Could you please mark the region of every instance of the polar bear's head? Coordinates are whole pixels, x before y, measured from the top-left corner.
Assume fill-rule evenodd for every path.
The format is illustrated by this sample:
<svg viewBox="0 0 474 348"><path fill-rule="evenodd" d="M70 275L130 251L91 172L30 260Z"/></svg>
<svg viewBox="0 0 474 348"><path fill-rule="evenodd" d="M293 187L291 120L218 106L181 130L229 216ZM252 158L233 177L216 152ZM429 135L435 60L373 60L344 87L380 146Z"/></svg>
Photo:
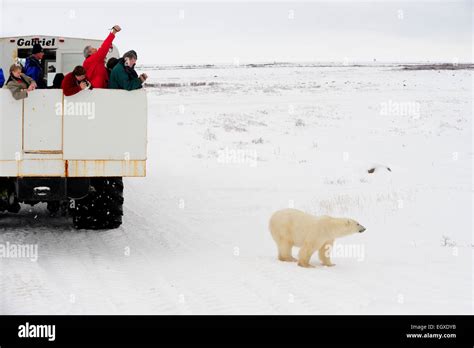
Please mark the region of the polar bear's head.
<svg viewBox="0 0 474 348"><path fill-rule="evenodd" d="M344 219L343 224L343 228L345 236L346 235L357 233L361 233L365 231L367 229L366 228L356 221L352 219Z"/></svg>

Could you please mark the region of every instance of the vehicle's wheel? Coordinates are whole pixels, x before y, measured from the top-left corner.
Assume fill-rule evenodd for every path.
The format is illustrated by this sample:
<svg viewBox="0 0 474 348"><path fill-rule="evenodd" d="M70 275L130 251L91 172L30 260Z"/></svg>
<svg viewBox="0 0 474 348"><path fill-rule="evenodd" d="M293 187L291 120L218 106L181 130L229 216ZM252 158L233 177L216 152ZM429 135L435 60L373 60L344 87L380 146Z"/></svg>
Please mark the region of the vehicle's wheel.
<svg viewBox="0 0 474 348"><path fill-rule="evenodd" d="M47 209L49 212L51 217L52 216L56 216L59 211L60 207L60 202L58 201L52 201L47 203Z"/></svg>
<svg viewBox="0 0 474 348"><path fill-rule="evenodd" d="M123 206L123 183L122 178L92 178L90 183L91 191L88 196L82 199L74 201L70 206L71 213L73 220L74 227L78 229L91 229L95 230L102 229L112 229L117 228L122 224Z"/></svg>
<svg viewBox="0 0 474 348"><path fill-rule="evenodd" d="M21 207L17 199L15 197L14 200L12 204L10 204L7 210L11 213L18 213L21 209Z"/></svg>

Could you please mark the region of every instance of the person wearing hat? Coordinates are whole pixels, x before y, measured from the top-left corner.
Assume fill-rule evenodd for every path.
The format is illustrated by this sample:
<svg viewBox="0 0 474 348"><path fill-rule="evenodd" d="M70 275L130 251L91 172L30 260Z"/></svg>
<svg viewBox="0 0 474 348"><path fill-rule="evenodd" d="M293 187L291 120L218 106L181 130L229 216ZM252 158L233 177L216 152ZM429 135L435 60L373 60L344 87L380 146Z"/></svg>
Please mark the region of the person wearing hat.
<svg viewBox="0 0 474 348"><path fill-rule="evenodd" d="M84 49L84 55L85 59L82 66L86 69L86 76L92 85L93 88L107 88L109 76L105 66L105 60L116 34L121 31L121 26L115 25L107 37L103 42L99 49L97 49L91 46L86 46Z"/></svg>
<svg viewBox="0 0 474 348"><path fill-rule="evenodd" d="M32 78L36 83L39 89L46 88L46 83L44 79L44 73L41 62L44 56L44 50L40 44L37 43L33 45L32 53L26 60L24 68L24 74Z"/></svg>
<svg viewBox="0 0 474 348"><path fill-rule="evenodd" d="M142 88L143 83L145 82L148 77L146 74L141 74L139 77L134 68L136 64L137 60L137 53L132 50L125 53L119 60L113 69L110 75L109 86L110 89L121 89L130 91Z"/></svg>

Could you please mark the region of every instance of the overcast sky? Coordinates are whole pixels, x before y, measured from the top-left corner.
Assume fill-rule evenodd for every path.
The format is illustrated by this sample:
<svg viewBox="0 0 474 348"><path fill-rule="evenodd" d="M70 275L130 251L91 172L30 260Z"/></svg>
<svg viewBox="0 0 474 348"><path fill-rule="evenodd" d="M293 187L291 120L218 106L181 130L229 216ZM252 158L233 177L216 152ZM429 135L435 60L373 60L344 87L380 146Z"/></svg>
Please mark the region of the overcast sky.
<svg viewBox="0 0 474 348"><path fill-rule="evenodd" d="M131 49L138 51L140 64L231 63L237 60L241 62L286 61L371 61L375 58L379 61L447 61L472 62L473 6L471 0L445 1L381 1L237 2L213 2L191 1L181 3L168 1L89 1L44 1L0 0L0 36L37 35L49 35L94 38L105 38L109 29L115 24L120 24L124 30L117 35L115 43L121 52Z"/></svg>

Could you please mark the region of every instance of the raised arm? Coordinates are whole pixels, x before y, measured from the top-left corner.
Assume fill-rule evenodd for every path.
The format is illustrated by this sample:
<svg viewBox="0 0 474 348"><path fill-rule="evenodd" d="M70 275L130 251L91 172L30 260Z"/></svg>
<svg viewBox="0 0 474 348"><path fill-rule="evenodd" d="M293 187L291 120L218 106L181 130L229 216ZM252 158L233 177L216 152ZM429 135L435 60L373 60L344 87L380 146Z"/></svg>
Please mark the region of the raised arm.
<svg viewBox="0 0 474 348"><path fill-rule="evenodd" d="M113 27L112 31L107 37L102 44L95 55L92 56L94 60L103 61L106 57L112 44L115 37L115 34L122 30L121 29L120 26L117 25Z"/></svg>
<svg viewBox="0 0 474 348"><path fill-rule="evenodd" d="M104 41L96 53L97 54L92 55L90 58L95 61L104 61L108 53L110 47L115 37L115 33L110 33L106 39Z"/></svg>

